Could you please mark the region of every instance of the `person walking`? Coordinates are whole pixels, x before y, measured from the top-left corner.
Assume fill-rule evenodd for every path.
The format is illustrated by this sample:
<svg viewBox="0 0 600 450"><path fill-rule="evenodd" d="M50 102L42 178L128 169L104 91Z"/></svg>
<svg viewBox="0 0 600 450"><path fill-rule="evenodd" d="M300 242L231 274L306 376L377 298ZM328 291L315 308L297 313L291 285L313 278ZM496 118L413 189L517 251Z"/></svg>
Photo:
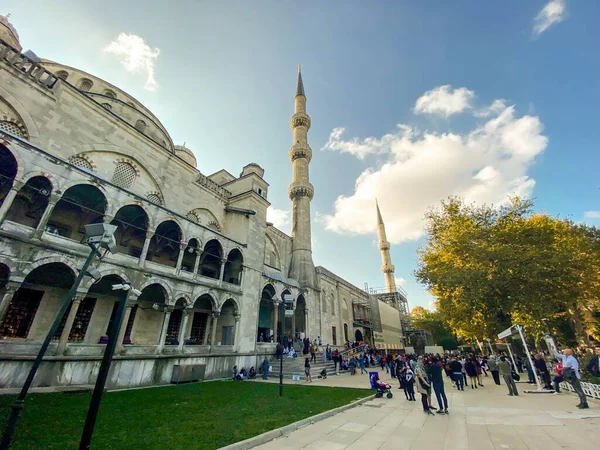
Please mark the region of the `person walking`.
<svg viewBox="0 0 600 450"><path fill-rule="evenodd" d="M306 380L307 384L308 383L312 382L311 372L310 371L311 367L310 365L310 361L308 357L306 357L305 360L304 368Z"/></svg>
<svg viewBox="0 0 600 450"><path fill-rule="evenodd" d="M431 386L425 369L424 364L422 357L419 357L417 364L417 368L415 374L417 381L417 390L421 395L421 399L424 413L429 415L433 415L429 405L429 397L431 394Z"/></svg>
<svg viewBox="0 0 600 450"><path fill-rule="evenodd" d="M483 369L482 365L479 360L480 359L474 358L473 361L475 365L477 384L481 387L485 387L482 383L482 369Z"/></svg>
<svg viewBox="0 0 600 450"><path fill-rule="evenodd" d="M511 396L517 396L519 395L517 390L516 385L512 376L512 369L511 364L507 361L505 356L501 356L500 360L497 364L499 369L499 373L503 378L507 386L509 392L508 395Z"/></svg>
<svg viewBox="0 0 600 450"><path fill-rule="evenodd" d="M570 383L573 387L580 399L580 403L576 406L581 409L585 409L589 408L586 396L582 389L580 382L579 363L577 359L573 356L573 352L570 348L566 348L562 354L555 350L554 355L562 362L562 372L564 379Z"/></svg>
<svg viewBox="0 0 600 450"><path fill-rule="evenodd" d="M414 373L408 364L406 367L402 369L404 373L404 384L403 384L406 396L409 401L416 401L415 397L414 386L415 380Z"/></svg>
<svg viewBox="0 0 600 450"><path fill-rule="evenodd" d="M262 364L262 378L265 380L269 379L268 378L269 369L270 365L268 360L267 357L265 357Z"/></svg>
<svg viewBox="0 0 600 450"><path fill-rule="evenodd" d="M494 381L496 385L501 385L500 381L499 370L495 357L493 355L487 360L487 364L490 371L492 375Z"/></svg>
<svg viewBox="0 0 600 450"><path fill-rule="evenodd" d="M361 374L365 373L369 373L365 370L365 357L360 357L359 362L360 367L361 371Z"/></svg>
<svg viewBox="0 0 600 450"><path fill-rule="evenodd" d="M470 380L472 389L477 389L477 374L476 365L474 359L475 358L469 358L466 362L464 366L464 368Z"/></svg>
<svg viewBox="0 0 600 450"><path fill-rule="evenodd" d="M315 362L316 364L316 356L315 347L312 345L310 345L309 351L311 356L310 361L311 362Z"/></svg>
<svg viewBox="0 0 600 450"><path fill-rule="evenodd" d="M430 380L438 402L439 408L437 412L439 414L449 414L448 409L448 401L445 392L444 388L443 375L443 369L442 365L440 361L437 357L434 357L428 371L429 380Z"/></svg>
<svg viewBox="0 0 600 450"><path fill-rule="evenodd" d="M455 358L451 361L450 365L452 376L456 385L457 390L464 391L464 380L462 372L463 368L461 362Z"/></svg>

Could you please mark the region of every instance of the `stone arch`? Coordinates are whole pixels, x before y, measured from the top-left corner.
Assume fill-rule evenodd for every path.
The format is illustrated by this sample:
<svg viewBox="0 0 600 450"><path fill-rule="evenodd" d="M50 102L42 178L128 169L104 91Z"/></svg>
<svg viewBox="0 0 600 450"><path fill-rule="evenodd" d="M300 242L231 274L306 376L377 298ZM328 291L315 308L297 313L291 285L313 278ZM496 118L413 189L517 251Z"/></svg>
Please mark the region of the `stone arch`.
<svg viewBox="0 0 600 450"><path fill-rule="evenodd" d="M80 241L83 237L85 233L85 224L102 223L107 209L107 199L103 192L97 186L83 183L74 185L65 190L61 198L55 206L48 221L47 229L62 236Z"/></svg>
<svg viewBox="0 0 600 450"><path fill-rule="evenodd" d="M184 250L184 255L182 259L181 270L187 272L193 272L197 258L199 258L199 253L201 250L201 245L200 241L196 238L191 238L187 243Z"/></svg>
<svg viewBox="0 0 600 450"><path fill-rule="evenodd" d="M113 268L108 268L100 271L102 278L98 283L103 279L110 277L119 278L123 284L124 283L131 284L131 278L123 271ZM91 289L92 286L96 284L94 279L88 277L87 281L85 278L82 284L82 290L85 291Z"/></svg>
<svg viewBox="0 0 600 450"><path fill-rule="evenodd" d="M143 292L146 288L152 285L158 285L162 287L164 291L165 299L165 304L170 304L173 298L172 293L172 289L163 279L159 278L151 278L138 289Z"/></svg>
<svg viewBox="0 0 600 450"><path fill-rule="evenodd" d="M266 241L265 246L265 263L271 266L279 269L281 266L281 259L279 251L272 238L267 234L265 234Z"/></svg>
<svg viewBox="0 0 600 450"><path fill-rule="evenodd" d="M29 133L26 124L21 116L4 98L0 97L0 130L8 132L22 139L29 140Z"/></svg>
<svg viewBox="0 0 600 450"><path fill-rule="evenodd" d="M305 315L306 307L306 300L303 294L299 294L296 300L296 304L294 312L295 318L295 325L294 334L298 336L306 333L306 313Z"/></svg>
<svg viewBox="0 0 600 450"><path fill-rule="evenodd" d="M183 238L181 229L179 225L176 221L170 219L164 221L158 225L149 245L147 259L154 262L168 266L175 267L181 250L181 243Z"/></svg>
<svg viewBox="0 0 600 450"><path fill-rule="evenodd" d="M75 276L78 272L79 269L74 261L70 259L60 256L49 256L36 261L29 266L27 271L22 271L22 276L26 278L28 275L36 269L42 266L55 263L58 264L63 264L69 267L74 275Z"/></svg>
<svg viewBox="0 0 600 450"><path fill-rule="evenodd" d="M78 154L71 156L68 160L69 163L87 171L96 172L97 170L96 164L94 162L87 154L83 153L78 153Z"/></svg>
<svg viewBox="0 0 600 450"><path fill-rule="evenodd" d="M228 297L222 304L220 308L220 313L217 322L215 340L218 345L235 345L235 327L236 317L239 313L240 310L237 302L233 297Z"/></svg>
<svg viewBox="0 0 600 450"><path fill-rule="evenodd" d="M350 319L349 309L348 302L346 298L343 298L341 303L342 311L341 315L343 320L345 321L349 321Z"/></svg>
<svg viewBox="0 0 600 450"><path fill-rule="evenodd" d="M37 171L26 172L21 178L22 183L26 183L33 178L40 177L46 178L49 182L53 190L58 189L59 185L58 181L53 174L47 172Z"/></svg>
<svg viewBox="0 0 600 450"><path fill-rule="evenodd" d="M272 283L266 283L261 290L261 295L259 303L258 314L257 339L258 342L270 342L271 331L275 328L273 320L274 299L277 299L277 293L275 288Z"/></svg>
<svg viewBox="0 0 600 450"><path fill-rule="evenodd" d="M234 313L235 314L239 314L241 310L240 311L239 301L235 298L230 296L226 296L224 301L220 304L219 309L220 312L223 312L223 306L224 308L229 301L233 305Z"/></svg>
<svg viewBox="0 0 600 450"><path fill-rule="evenodd" d="M223 247L221 243L218 239L214 238L206 242L201 257L199 268L199 274L210 278L219 279L220 275L221 260L223 259Z"/></svg>
<svg viewBox="0 0 600 450"><path fill-rule="evenodd" d="M233 248L229 253L225 264L223 280L228 283L239 285L241 285L242 281L243 267L244 267L243 263L244 261L242 253L238 248Z"/></svg>
<svg viewBox="0 0 600 450"><path fill-rule="evenodd" d="M19 169L19 164L14 154L4 145L0 144L0 205L1 205L13 186L15 180Z"/></svg>
<svg viewBox="0 0 600 450"><path fill-rule="evenodd" d="M27 130L29 136L29 140L32 142L39 139L39 129L35 121L28 111L18 98L17 98L1 86L0 87L0 99L9 107L16 112L23 122Z"/></svg>
<svg viewBox="0 0 600 450"><path fill-rule="evenodd" d="M62 262L49 262L45 264L38 264L30 270L20 286L11 299L5 316L0 326L0 337L9 338L23 338L37 340L43 339L48 332L58 309L58 300L64 296L75 280L75 273L72 267ZM39 309L40 305L44 306Z"/></svg>
<svg viewBox="0 0 600 450"><path fill-rule="evenodd" d="M188 215L192 214L197 217L198 221L197 223L203 224L205 226L210 228L209 224L214 222L217 226L216 231L221 231L221 226L218 219L215 214L208 209L203 207L198 207L188 212Z"/></svg>
<svg viewBox="0 0 600 450"><path fill-rule="evenodd" d="M205 289L194 296L193 306L195 307L196 303L201 299L206 300L210 302L210 311L219 311L219 303L218 296L214 290L210 289ZM207 305L205 302L205 306ZM207 309L209 308L204 308Z"/></svg>
<svg viewBox="0 0 600 450"><path fill-rule="evenodd" d="M118 227L114 235L117 245L117 251L137 258L141 256L149 226L149 218L147 212L139 205L133 204L121 206L110 223Z"/></svg>
<svg viewBox="0 0 600 450"><path fill-rule="evenodd" d="M162 309L170 302L170 289L162 280L157 279L150 280L140 289L141 293L136 300L136 313L131 325L128 322L129 333L129 337L131 341L138 345L156 345L159 341L162 328L164 315ZM133 309L130 316L130 318L133 313Z"/></svg>
<svg viewBox="0 0 600 450"><path fill-rule="evenodd" d="M173 301L172 305L176 305L178 301L184 299L184 304L183 306L187 307L193 305L192 297L187 293L179 292L172 296Z"/></svg>

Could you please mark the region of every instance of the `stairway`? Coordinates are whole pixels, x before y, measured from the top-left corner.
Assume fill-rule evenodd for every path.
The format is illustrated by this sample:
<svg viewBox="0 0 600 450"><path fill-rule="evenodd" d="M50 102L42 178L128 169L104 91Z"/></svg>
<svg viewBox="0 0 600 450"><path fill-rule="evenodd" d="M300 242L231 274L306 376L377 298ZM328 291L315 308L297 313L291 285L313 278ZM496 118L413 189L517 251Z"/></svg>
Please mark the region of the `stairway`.
<svg viewBox="0 0 600 450"><path fill-rule="evenodd" d="M305 378L304 365L305 357L301 355L293 359L283 355L283 379L293 379L293 375L298 375L300 380L304 380ZM317 362L311 362L311 374L314 380L318 377L323 368L327 370L327 376L335 376L335 365L333 361L329 361L323 362L321 353L317 357ZM280 361L274 358L271 362L273 368L269 375L271 377L279 377ZM339 375L350 375L350 370L339 370Z"/></svg>

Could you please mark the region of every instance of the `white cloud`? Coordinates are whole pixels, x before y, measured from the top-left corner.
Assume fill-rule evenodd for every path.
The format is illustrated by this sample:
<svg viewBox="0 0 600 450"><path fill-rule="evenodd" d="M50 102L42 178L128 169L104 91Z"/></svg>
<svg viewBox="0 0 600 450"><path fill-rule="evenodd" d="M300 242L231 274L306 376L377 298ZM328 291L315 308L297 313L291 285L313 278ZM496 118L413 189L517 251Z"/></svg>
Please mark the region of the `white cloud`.
<svg viewBox="0 0 600 450"><path fill-rule="evenodd" d="M375 197L378 201L386 226L388 239L394 243L415 240L423 236L423 216L427 209L451 195L461 196L469 202L500 204L511 195L529 196L536 182L528 176L528 170L535 159L546 148L548 140L542 133L543 127L538 117L528 115L518 116L514 107L494 102L495 107L487 111L494 115L463 134L426 132L422 133L407 125L398 125L396 131L381 138L355 139L343 140L342 135L337 135L335 145L330 145L329 149L344 152L350 145L361 149L357 156L372 153L379 153L387 156L387 160L379 167L367 168L356 180L354 193L349 196L339 196L335 202L333 215L323 215L322 222L328 230L340 233L363 234L375 233L376 226Z"/></svg>
<svg viewBox="0 0 600 450"><path fill-rule="evenodd" d="M115 40L111 41L103 50L106 53L116 55L124 66L127 71L136 74L144 74L147 78L144 88L149 91L155 91L158 86L155 77L155 65L161 50L157 48L152 48L146 43L142 37L132 34L120 33Z"/></svg>
<svg viewBox="0 0 600 450"><path fill-rule="evenodd" d="M566 0L552 0L547 3L534 19L533 35L537 37L545 31L551 26L556 23L562 22L566 17Z"/></svg>
<svg viewBox="0 0 600 450"><path fill-rule="evenodd" d="M285 210L278 209L271 206L269 206L267 210L267 222L271 222L277 228L281 228L289 223L289 211Z"/></svg>
<svg viewBox="0 0 600 450"><path fill-rule="evenodd" d="M600 211L586 211L584 214L584 218L599 219L600 219Z"/></svg>
<svg viewBox="0 0 600 450"><path fill-rule="evenodd" d="M504 110L507 106L504 99L496 99L488 106L480 109L474 112L474 115L477 117L486 118L499 113Z"/></svg>
<svg viewBox="0 0 600 450"><path fill-rule="evenodd" d="M394 134L389 134L384 136L380 139L370 138L361 141L355 138L351 140L341 140L345 129L339 126L338 128L334 128L330 134L328 141L323 148L324 149L338 151L351 154L361 159L363 159L370 154L384 153L394 139Z"/></svg>
<svg viewBox="0 0 600 450"><path fill-rule="evenodd" d="M395 278L395 284L398 286L402 286L406 284L407 282L408 281L404 278L402 277L399 277Z"/></svg>
<svg viewBox="0 0 600 450"><path fill-rule="evenodd" d="M463 87L457 88L453 90L451 85L443 85L426 92L416 102L414 108L415 114L432 114L447 117L464 111L471 108L471 103L474 97L474 92Z"/></svg>

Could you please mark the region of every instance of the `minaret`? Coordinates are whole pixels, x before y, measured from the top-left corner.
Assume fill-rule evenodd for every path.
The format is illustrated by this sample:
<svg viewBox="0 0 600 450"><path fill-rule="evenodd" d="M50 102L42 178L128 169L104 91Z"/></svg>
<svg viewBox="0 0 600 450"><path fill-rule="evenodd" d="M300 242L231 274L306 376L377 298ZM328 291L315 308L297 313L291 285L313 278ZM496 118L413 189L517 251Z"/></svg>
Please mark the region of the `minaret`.
<svg viewBox="0 0 600 450"><path fill-rule="evenodd" d="M392 263L389 248L390 250L390 244L387 240L385 228L377 201L376 200L377 218L377 231L379 242L378 246L381 252L382 264L381 269L384 275L387 292L395 292L396 290L395 278L394 276L395 268Z"/></svg>
<svg viewBox="0 0 600 450"><path fill-rule="evenodd" d="M295 111L290 122L290 126L293 132L293 144L289 152L289 156L292 163L293 177L288 191L289 197L292 202L292 256L289 276L299 282L301 287L315 287L315 270L312 258L311 237L311 226L310 203L314 194L314 189L309 180L309 164L312 158L312 151L307 141L307 134L311 124L310 118L306 112L306 98L302 79L300 66L298 66L298 76L295 100Z"/></svg>

